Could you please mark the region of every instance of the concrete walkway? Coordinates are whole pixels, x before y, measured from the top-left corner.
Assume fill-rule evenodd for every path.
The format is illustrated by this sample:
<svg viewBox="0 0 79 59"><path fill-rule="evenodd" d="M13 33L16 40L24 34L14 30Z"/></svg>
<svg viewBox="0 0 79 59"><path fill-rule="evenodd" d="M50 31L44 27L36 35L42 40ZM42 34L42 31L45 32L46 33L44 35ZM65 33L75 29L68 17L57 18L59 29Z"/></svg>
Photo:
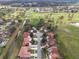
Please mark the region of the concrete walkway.
<svg viewBox="0 0 79 59"><path fill-rule="evenodd" d="M38 44L37 45L37 59L41 59L41 49L42 51L41 46L41 41L43 33L42 33L38 31L37 30L36 36L38 40L37 39Z"/></svg>

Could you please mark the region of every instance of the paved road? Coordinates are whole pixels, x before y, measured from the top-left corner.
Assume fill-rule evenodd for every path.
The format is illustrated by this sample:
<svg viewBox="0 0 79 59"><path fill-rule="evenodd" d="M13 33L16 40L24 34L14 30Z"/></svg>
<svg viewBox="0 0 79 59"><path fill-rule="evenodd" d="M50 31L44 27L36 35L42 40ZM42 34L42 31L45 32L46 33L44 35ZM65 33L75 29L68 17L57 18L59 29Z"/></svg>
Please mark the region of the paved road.
<svg viewBox="0 0 79 59"><path fill-rule="evenodd" d="M41 39L43 38L41 38L43 34L44 33L42 33L38 31L37 30L36 36L38 40L36 41L38 42L37 47L37 59L41 59L41 49L42 51L41 46Z"/></svg>

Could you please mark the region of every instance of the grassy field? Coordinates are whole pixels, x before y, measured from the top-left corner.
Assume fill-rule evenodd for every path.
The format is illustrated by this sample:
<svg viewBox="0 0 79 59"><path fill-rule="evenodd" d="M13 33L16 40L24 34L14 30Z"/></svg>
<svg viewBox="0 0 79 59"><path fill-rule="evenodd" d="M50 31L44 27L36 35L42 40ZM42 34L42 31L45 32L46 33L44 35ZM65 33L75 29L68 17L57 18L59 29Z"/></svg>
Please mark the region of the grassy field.
<svg viewBox="0 0 79 59"><path fill-rule="evenodd" d="M52 17L56 19L55 20L59 18L61 16L65 17L62 19L64 20L68 20L69 16L68 18L69 14L72 15L73 15L72 20L75 21L79 21L79 12L77 13L52 13ZM45 18L47 14L48 15L51 13L42 13L32 12L29 16L32 20L32 18L36 18L40 17Z"/></svg>
<svg viewBox="0 0 79 59"><path fill-rule="evenodd" d="M28 17L33 25L36 25L42 17L45 21L48 20L48 17L49 19L54 20L55 23L58 21L62 21L64 23L63 25L67 23L68 24L69 22L79 22L79 13L37 13L37 12L31 12ZM60 19L62 15L63 17L62 19ZM57 25L60 25L62 23L60 22L60 24ZM50 14L51 14L51 17ZM49 15L49 16L48 15ZM71 18L70 18L71 17Z"/></svg>
<svg viewBox="0 0 79 59"><path fill-rule="evenodd" d="M64 24L62 28L62 26L59 26L59 28L57 32L58 35L57 40L59 49L62 56L62 59L79 59L79 44L78 46L79 40L79 28L72 26L66 25ZM63 20L62 18L63 22L65 23L72 22L79 22L79 13L52 13L51 19L54 20L55 21L62 20L58 18L62 17L60 16L63 16ZM40 18L42 18L46 20L46 15L49 15L51 13L40 13L32 12L29 16L30 19L33 24L34 24L38 23ZM72 20L69 20L69 14L72 15L73 15ZM54 18L55 19L53 19L53 18Z"/></svg>
<svg viewBox="0 0 79 59"><path fill-rule="evenodd" d="M59 30L58 29L57 35L58 33L58 40L57 38L59 48L61 53L62 53L64 58L62 59L79 59L79 55L78 57L79 53L79 44L78 46L79 42L79 28L71 26L66 26L66 27ZM66 29L70 31L68 32L64 31L64 29Z"/></svg>

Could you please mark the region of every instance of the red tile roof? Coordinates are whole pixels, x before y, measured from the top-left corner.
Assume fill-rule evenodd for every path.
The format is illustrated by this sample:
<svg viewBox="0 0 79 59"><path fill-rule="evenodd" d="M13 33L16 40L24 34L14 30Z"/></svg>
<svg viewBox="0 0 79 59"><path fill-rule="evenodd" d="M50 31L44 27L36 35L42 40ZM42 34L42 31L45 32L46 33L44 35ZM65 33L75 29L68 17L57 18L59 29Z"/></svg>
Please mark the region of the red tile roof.
<svg viewBox="0 0 79 59"><path fill-rule="evenodd" d="M23 57L30 57L31 52L30 54L29 49L29 47L25 46L26 47L21 47L20 51L18 56Z"/></svg>
<svg viewBox="0 0 79 59"><path fill-rule="evenodd" d="M56 39L54 39L54 33L50 32L49 34L48 32L48 43L50 50L51 51L49 55L51 56L51 59L58 59L60 57L58 49L56 45Z"/></svg>
<svg viewBox="0 0 79 59"><path fill-rule="evenodd" d="M23 42L23 46L24 46L28 44L30 43L28 42L30 42L28 37L26 38L24 38Z"/></svg>
<svg viewBox="0 0 79 59"><path fill-rule="evenodd" d="M24 32L23 37L23 38L27 38L29 35L29 33L28 32Z"/></svg>
<svg viewBox="0 0 79 59"><path fill-rule="evenodd" d="M29 50L29 42L30 44L29 37L29 33L28 32L24 32L23 37L23 41L22 46L18 55L19 56L25 58L26 58L30 57L30 53L31 54Z"/></svg>

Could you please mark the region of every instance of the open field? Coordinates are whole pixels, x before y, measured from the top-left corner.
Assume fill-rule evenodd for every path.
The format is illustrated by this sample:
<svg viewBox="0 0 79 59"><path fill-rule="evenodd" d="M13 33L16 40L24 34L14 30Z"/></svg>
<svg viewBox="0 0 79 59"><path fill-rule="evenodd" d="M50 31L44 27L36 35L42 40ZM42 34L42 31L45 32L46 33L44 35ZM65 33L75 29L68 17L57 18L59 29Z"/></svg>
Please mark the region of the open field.
<svg viewBox="0 0 79 59"><path fill-rule="evenodd" d="M63 54L64 58L62 59L79 59L79 55L78 57L79 53L79 44L78 46L79 42L79 28L71 26L66 26L65 28L58 30L57 35L58 33L58 40L57 38L59 48L61 53ZM65 32L64 29L70 30L68 31L70 32Z"/></svg>
<svg viewBox="0 0 79 59"><path fill-rule="evenodd" d="M38 23L41 18L45 20L45 21L51 19L52 21L53 19L56 24L57 21L61 21L65 24L71 22L79 22L79 13L43 13L31 12L28 17L31 21L32 24L35 25ZM64 17L61 19L59 18ZM61 24L60 22L59 26Z"/></svg>
<svg viewBox="0 0 79 59"><path fill-rule="evenodd" d="M69 14L72 15L73 15L72 20L77 21L79 21L79 11L78 13L50 13L52 14L52 18L53 17L56 19L58 19L58 17L63 16L65 18L62 20L68 20L68 18ZM31 18L43 17L44 19L45 16L51 14L49 13L41 13L33 12L30 14L30 18Z"/></svg>

